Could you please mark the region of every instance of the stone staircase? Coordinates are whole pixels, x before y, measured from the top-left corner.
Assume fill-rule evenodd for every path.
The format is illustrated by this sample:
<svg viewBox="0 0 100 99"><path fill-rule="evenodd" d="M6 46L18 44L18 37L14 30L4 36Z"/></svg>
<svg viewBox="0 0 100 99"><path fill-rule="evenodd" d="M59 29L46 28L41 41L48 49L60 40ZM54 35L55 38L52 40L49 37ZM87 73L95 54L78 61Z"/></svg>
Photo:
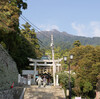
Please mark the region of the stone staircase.
<svg viewBox="0 0 100 99"><path fill-rule="evenodd" d="M59 87L50 86L46 86L44 89L44 87L38 88L38 86L30 86L28 89L27 87L24 95L24 99L65 99L65 97L63 89L62 89Z"/></svg>

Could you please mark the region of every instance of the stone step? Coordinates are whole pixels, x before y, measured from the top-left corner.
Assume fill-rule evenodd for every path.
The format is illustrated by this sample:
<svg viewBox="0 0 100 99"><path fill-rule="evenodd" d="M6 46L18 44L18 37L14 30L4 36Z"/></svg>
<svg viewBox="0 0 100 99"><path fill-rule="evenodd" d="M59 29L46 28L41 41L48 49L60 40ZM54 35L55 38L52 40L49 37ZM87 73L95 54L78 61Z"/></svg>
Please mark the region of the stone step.
<svg viewBox="0 0 100 99"><path fill-rule="evenodd" d="M65 97L63 89L54 87L52 86L47 86L44 88L45 87L38 88L38 86L30 86L28 89L27 87L24 95L24 99L65 99Z"/></svg>

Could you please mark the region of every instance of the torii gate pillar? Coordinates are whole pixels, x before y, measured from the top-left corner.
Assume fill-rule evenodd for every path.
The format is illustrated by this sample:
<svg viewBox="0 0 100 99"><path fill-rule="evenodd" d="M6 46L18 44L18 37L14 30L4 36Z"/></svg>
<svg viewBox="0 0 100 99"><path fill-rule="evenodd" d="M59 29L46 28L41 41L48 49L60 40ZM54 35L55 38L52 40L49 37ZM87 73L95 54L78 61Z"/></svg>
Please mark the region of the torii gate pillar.
<svg viewBox="0 0 100 99"><path fill-rule="evenodd" d="M35 82L36 74L36 67L37 63L35 61L34 66L34 83L37 83Z"/></svg>

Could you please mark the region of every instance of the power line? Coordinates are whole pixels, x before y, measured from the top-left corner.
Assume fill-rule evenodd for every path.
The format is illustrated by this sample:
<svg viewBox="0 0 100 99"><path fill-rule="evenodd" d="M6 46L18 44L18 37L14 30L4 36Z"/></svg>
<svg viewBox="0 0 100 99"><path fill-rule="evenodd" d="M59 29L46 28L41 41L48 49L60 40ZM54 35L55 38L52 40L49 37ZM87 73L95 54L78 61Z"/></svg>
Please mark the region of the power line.
<svg viewBox="0 0 100 99"><path fill-rule="evenodd" d="M39 34L43 33L39 31L41 31L38 27L28 20L25 16L21 15L20 17L26 22L27 21L32 25L34 29L38 31L38 33L41 33ZM50 39L50 37L46 36L48 35L43 34L41 34L48 38Z"/></svg>
<svg viewBox="0 0 100 99"><path fill-rule="evenodd" d="M31 25L35 27L39 33L38 29L39 31L40 29L38 27L33 24L24 16L23 17L25 18L22 18L25 22L29 21L27 22L31 23ZM37 38L41 45L47 49L45 45L43 45L43 42L39 39ZM9 28L10 27L6 25L5 22L2 22L10 29L12 28ZM2 10L3 9L5 5L3 5L1 9ZM19 27L22 29L23 29L20 25ZM7 15L5 13L2 14ZM18 22L16 20L13 21ZM13 30L15 31L14 28ZM8 17L10 17L9 15ZM3 20L2 19L2 21L3 21ZM28 21L26 21L26 20L27 20ZM7 21L6 20L6 22L7 22ZM44 36L45 36L45 35L44 34ZM46 35L46 37L47 37L47 36Z"/></svg>
<svg viewBox="0 0 100 99"><path fill-rule="evenodd" d="M47 49L46 47L41 40L37 38L40 42L41 44L40 45ZM20 25L19 27L22 29L23 29ZM26 30L26 32L27 32L27 31Z"/></svg>
<svg viewBox="0 0 100 99"><path fill-rule="evenodd" d="M20 16L25 22L29 21L27 22L30 23L33 27L33 28L39 32L37 33L41 33L40 34L42 33L40 32L41 30L29 20L23 15ZM48 38L51 39L46 35L44 34L41 34ZM3 9L5 5L3 5L1 9L2 10ZM23 17L21 17L21 16L22 16ZM35 27L36 28L34 28L34 27Z"/></svg>
<svg viewBox="0 0 100 99"><path fill-rule="evenodd" d="M41 40L37 38L40 42L41 43L43 42ZM23 29L20 25L19 27L22 29Z"/></svg>
<svg viewBox="0 0 100 99"><path fill-rule="evenodd" d="M35 38L39 40L42 46L46 48L42 43L43 42L39 39L37 38ZM22 29L23 29L20 25L19 27ZM34 49L36 49L35 47Z"/></svg>
<svg viewBox="0 0 100 99"><path fill-rule="evenodd" d="M7 29L8 28L10 29L12 28L10 28L9 27L2 19L1 21L6 27L7 25ZM44 47L46 46L43 46L42 41L37 38L40 42L42 46ZM22 29L23 29L20 25L19 27ZM3 13L4 15L6 14L4 13ZM13 30L16 31L13 29L11 30ZM19 34L18 31L17 33ZM35 47L34 49L36 49ZM7 22L7 21L6 20L6 22Z"/></svg>
<svg viewBox="0 0 100 99"><path fill-rule="evenodd" d="M1 20L4 25L7 26L7 28L12 29L10 28L5 24L5 22L3 20ZM42 43L42 41L41 40L37 38L40 42L42 46L46 48ZM24 29L20 26L18 26L22 29ZM14 28L13 30L15 31ZM17 33L19 34L18 31ZM35 47L34 49L36 49Z"/></svg>
<svg viewBox="0 0 100 99"><path fill-rule="evenodd" d="M7 28L11 29L6 25L2 20L2 23L6 26L7 26ZM36 48L32 47L34 48L32 49L38 49ZM19 34L18 31L17 33ZM37 39L39 40L38 37ZM44 47L42 44L41 45ZM21 28L21 27L20 26L20 28ZM15 31L15 30L14 29L14 31Z"/></svg>
<svg viewBox="0 0 100 99"><path fill-rule="evenodd" d="M39 32L40 34L41 32L39 31L40 29L37 26L33 25L26 17L25 18L21 17L25 22L31 23L32 27ZM44 44L43 43L41 45L47 49L45 46L47 46ZM49 37L43 34L41 34L50 39ZM34 26L38 29L35 29ZM38 30L39 29L39 30Z"/></svg>
<svg viewBox="0 0 100 99"><path fill-rule="evenodd" d="M2 20L1 20L4 25L8 27L7 28L11 29L12 28L8 28L10 27ZM37 38L40 43L43 43L40 39ZM23 29L20 25L19 27L22 29ZM7 15L5 13L2 14ZM16 20L13 21L18 22ZM2 9L4 7L3 5ZM12 30L16 31L13 29L12 29ZM43 44L41 44L43 46L44 48ZM6 20L6 22L7 22L7 21Z"/></svg>

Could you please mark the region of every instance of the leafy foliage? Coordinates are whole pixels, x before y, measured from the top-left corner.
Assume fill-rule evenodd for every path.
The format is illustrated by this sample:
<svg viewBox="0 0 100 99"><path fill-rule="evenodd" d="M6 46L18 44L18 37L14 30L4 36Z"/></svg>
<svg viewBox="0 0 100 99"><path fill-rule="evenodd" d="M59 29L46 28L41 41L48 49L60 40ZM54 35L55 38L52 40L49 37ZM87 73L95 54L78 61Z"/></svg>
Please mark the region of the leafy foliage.
<svg viewBox="0 0 100 99"><path fill-rule="evenodd" d="M5 2L1 2L0 7L1 11L0 12L0 19L1 23L0 24L0 28L3 32L4 33L9 33L13 31L15 32L17 30L18 32L18 27L19 21L18 23L19 19L18 21L19 16L19 12L20 10L17 6L15 2L16 1L9 2L11 3L7 2L3 1Z"/></svg>
<svg viewBox="0 0 100 99"><path fill-rule="evenodd" d="M67 88L68 89L69 88L68 83L69 80L68 75L67 73L61 72L62 73L58 73L59 77L59 82L62 87L62 88L66 89Z"/></svg>
<svg viewBox="0 0 100 99"><path fill-rule="evenodd" d="M80 95L84 96L91 97L93 98L95 95L94 90L96 89L96 85L98 81L97 77L98 77L99 74L100 76L100 46L94 47L89 45L87 46L82 46L73 48L70 52L71 53L73 53L74 57L73 66L75 67L74 71L76 75L75 80L75 85L74 89L75 93L79 96Z"/></svg>
<svg viewBox="0 0 100 99"><path fill-rule="evenodd" d="M40 47L38 43L38 40L34 29L30 29L31 27L31 25L30 24L26 22L25 26L24 23L22 26L25 28L21 30L21 35L23 35L26 40L31 44L32 48L32 50L33 48L36 54L38 58L39 57L41 56L41 53L39 49Z"/></svg>
<svg viewBox="0 0 100 99"><path fill-rule="evenodd" d="M27 58L29 57L36 58L41 56L41 54L39 48L38 40L37 38L34 30L30 30L29 28L31 27L28 27L29 32L24 35L24 34L26 30L23 29L22 33L21 31L20 33L19 24L19 18L21 10L20 11L21 6L23 9L27 8L27 4L21 0L1 0L0 5L0 22L1 20L0 25L0 44L2 44L6 49L15 61L17 64L18 70L20 73L22 69L31 69L31 67L29 67L29 62Z"/></svg>
<svg viewBox="0 0 100 99"><path fill-rule="evenodd" d="M65 95L66 97L66 90L70 89L69 88L69 74L65 72L61 72L59 73L58 74L59 78L59 82L63 89L64 89ZM74 82L73 75L71 75L71 83L70 81L71 85L71 88L75 87L74 86Z"/></svg>
<svg viewBox="0 0 100 99"><path fill-rule="evenodd" d="M81 44L79 40L76 41L72 44L76 47L79 47Z"/></svg>

